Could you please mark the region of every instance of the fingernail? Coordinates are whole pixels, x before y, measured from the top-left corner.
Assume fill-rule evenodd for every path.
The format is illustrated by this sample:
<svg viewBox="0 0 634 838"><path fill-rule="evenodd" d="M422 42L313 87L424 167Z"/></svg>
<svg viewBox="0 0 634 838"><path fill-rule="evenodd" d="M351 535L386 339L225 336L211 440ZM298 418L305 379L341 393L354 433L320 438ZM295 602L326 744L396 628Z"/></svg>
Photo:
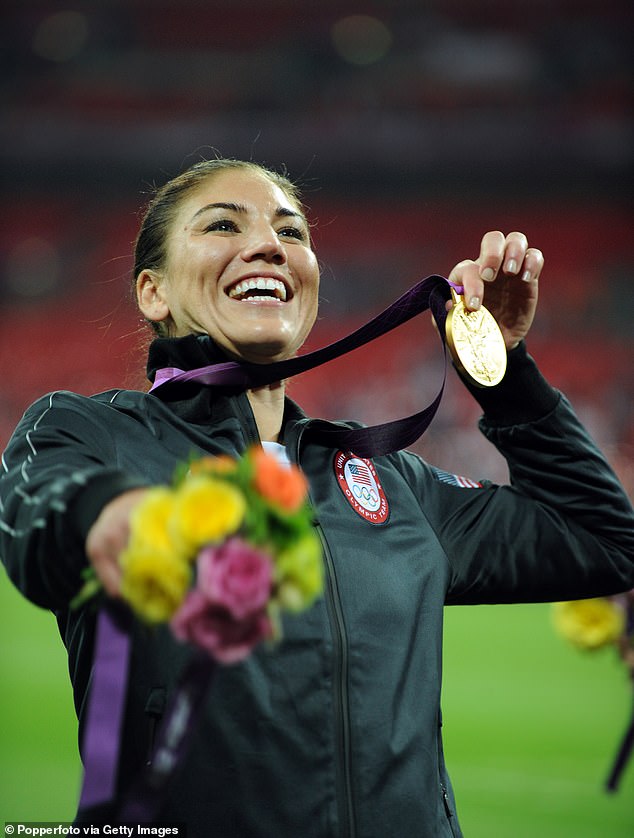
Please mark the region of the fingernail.
<svg viewBox="0 0 634 838"><path fill-rule="evenodd" d="M495 275L494 269L488 267L481 271L481 276L483 280L488 281L492 281Z"/></svg>
<svg viewBox="0 0 634 838"><path fill-rule="evenodd" d="M526 270L522 275L521 279L525 282L530 282L531 280L531 275L530 271Z"/></svg>
<svg viewBox="0 0 634 838"><path fill-rule="evenodd" d="M480 309L479 308L481 304L480 298L478 296L474 295L469 300L469 309L474 310Z"/></svg>
<svg viewBox="0 0 634 838"><path fill-rule="evenodd" d="M509 273L513 274L517 273L518 268L517 263L515 259L511 259L507 261L506 272Z"/></svg>

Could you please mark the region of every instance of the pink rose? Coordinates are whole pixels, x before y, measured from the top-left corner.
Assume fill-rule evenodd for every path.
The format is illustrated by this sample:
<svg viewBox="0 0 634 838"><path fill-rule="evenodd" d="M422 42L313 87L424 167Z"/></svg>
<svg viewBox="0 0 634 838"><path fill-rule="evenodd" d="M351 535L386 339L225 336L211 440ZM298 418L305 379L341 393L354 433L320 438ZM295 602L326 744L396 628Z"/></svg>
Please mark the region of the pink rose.
<svg viewBox="0 0 634 838"><path fill-rule="evenodd" d="M197 587L210 602L222 607L231 613L234 618L240 620L248 615L262 610L266 605L270 597L272 583L273 567L270 556L238 538L232 538L219 546L206 548L199 553L197 566L198 576Z"/></svg>
<svg viewBox="0 0 634 838"><path fill-rule="evenodd" d="M243 619L236 620L226 608L212 602L197 589L192 589L188 594L183 603L172 619L170 625L175 636L182 641L191 643L205 650L221 663L228 664L236 663L246 658L256 644L272 634L272 627L269 619L264 611L253 612Z"/></svg>

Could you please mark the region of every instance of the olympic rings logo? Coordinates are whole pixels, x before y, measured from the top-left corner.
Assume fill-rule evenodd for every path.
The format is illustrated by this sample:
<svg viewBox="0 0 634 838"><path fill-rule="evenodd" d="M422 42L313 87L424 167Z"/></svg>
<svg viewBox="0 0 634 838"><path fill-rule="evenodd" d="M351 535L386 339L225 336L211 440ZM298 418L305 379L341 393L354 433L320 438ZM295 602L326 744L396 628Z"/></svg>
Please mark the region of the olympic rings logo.
<svg viewBox="0 0 634 838"><path fill-rule="evenodd" d="M374 488L367 489L369 488L366 486L360 486L355 483L352 487L353 493L358 500L362 500L366 503L370 502L373 506L378 503L378 496Z"/></svg>

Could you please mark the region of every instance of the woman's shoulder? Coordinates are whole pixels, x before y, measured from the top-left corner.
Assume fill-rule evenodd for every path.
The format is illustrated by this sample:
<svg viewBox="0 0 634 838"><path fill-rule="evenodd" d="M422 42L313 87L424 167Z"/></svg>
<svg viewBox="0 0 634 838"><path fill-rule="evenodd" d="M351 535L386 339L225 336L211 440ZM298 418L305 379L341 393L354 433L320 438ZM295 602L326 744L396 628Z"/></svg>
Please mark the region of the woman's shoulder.
<svg viewBox="0 0 634 838"><path fill-rule="evenodd" d="M493 485L489 480L474 479L468 476L455 473L441 468L427 461L417 453L409 450L402 450L390 455L386 458L399 473L408 481L422 481L428 484L449 486L461 489L480 489Z"/></svg>
<svg viewBox="0 0 634 838"><path fill-rule="evenodd" d="M51 391L37 398L27 409L26 413L40 412L44 410L72 410L84 412L100 411L103 407L124 405L128 406L144 404L149 395L143 391L119 389L113 389L89 395L67 390L59 390Z"/></svg>
<svg viewBox="0 0 634 838"><path fill-rule="evenodd" d="M144 412L149 395L141 391L114 389L95 394L87 395L68 390L57 390L46 393L35 400L27 407L16 429L18 433L23 430L34 430L46 426L72 427L96 424L107 430L112 423L113 413L140 414Z"/></svg>

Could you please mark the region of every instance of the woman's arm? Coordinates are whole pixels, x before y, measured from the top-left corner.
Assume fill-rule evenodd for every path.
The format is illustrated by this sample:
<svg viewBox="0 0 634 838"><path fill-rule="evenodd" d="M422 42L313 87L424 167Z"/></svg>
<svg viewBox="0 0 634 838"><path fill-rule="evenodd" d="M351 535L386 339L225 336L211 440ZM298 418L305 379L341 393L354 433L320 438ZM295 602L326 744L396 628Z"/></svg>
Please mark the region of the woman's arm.
<svg viewBox="0 0 634 838"><path fill-rule="evenodd" d="M634 511L626 494L601 452L578 420L566 398L547 384L522 344L510 354L506 377L498 386L486 389L470 388L485 410L479 426L487 439L497 447L508 463L511 485L469 489L462 489L434 481L430 491L429 474L421 488L422 508L432 524L445 551L451 568L447 602L454 603L528 602L578 598L605 595L634 588Z"/></svg>
<svg viewBox="0 0 634 838"><path fill-rule="evenodd" d="M65 607L81 586L81 571L86 565L86 537L106 505L118 496L141 487L145 483L137 476L132 476L118 466L117 455L108 426L107 415L87 398L70 393L60 392L48 395L29 408L13 435L3 456L0 476L0 557L10 577L23 594L40 606L56 609ZM98 547L95 557L99 567L100 552Z"/></svg>

